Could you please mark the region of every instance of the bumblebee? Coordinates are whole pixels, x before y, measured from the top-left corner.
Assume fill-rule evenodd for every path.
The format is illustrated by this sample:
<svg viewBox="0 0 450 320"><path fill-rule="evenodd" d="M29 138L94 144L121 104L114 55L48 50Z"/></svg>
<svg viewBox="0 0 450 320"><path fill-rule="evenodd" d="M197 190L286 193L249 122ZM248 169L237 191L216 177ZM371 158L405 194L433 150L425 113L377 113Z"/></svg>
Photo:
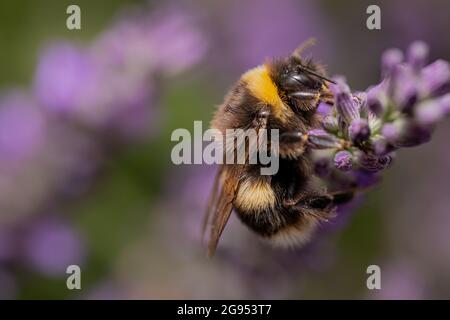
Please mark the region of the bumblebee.
<svg viewBox="0 0 450 320"><path fill-rule="evenodd" d="M244 224L259 235L278 246L292 246L306 243L322 221L326 221L333 216L337 204L345 193L339 192L329 193L314 175L311 157L304 138L307 131L320 127L320 116L317 109L320 102L333 104L333 96L329 89L329 83L333 81L327 78L323 66L302 58L301 53L305 46L301 46L288 57L273 59L244 73L231 89L214 115L210 126L225 134L227 129L279 129L279 171L273 175L260 175L261 164L222 164L217 172L203 225L203 234L210 227L208 250L209 257L214 254L220 237L233 210Z"/></svg>

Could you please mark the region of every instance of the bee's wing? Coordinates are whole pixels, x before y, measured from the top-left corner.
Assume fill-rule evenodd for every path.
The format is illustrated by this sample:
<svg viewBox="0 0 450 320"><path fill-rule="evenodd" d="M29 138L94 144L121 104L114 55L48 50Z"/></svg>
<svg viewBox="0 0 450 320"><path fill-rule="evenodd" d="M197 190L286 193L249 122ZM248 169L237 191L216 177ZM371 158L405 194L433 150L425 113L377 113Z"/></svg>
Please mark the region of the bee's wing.
<svg viewBox="0 0 450 320"><path fill-rule="evenodd" d="M213 256L215 252L218 242L233 209L233 203L239 182L238 176L231 166L222 165L215 177L212 193L208 205L206 214L203 223L202 233L204 234L209 225L211 230L208 245L208 256Z"/></svg>

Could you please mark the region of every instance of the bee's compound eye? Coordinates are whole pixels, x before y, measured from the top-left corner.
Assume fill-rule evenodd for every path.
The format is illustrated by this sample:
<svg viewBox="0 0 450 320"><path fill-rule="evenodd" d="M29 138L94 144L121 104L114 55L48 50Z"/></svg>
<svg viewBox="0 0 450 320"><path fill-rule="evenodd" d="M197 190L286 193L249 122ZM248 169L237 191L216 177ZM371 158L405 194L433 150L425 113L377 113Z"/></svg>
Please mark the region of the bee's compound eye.
<svg viewBox="0 0 450 320"><path fill-rule="evenodd" d="M321 80L318 79L312 76L310 76L304 73L299 73L299 74L294 76L296 80L300 82L307 87L313 89L317 90L321 88L322 84Z"/></svg>
<svg viewBox="0 0 450 320"><path fill-rule="evenodd" d="M322 87L322 81L315 77L307 74L302 71L301 72L289 73L283 77L282 84L286 90L298 90L304 88L311 89L317 91Z"/></svg>

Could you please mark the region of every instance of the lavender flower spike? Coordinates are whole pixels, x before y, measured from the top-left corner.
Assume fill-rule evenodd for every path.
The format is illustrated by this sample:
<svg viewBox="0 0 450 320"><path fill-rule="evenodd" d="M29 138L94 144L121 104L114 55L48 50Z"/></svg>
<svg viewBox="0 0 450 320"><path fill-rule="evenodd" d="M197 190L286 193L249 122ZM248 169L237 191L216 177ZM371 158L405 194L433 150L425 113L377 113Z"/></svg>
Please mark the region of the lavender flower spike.
<svg viewBox="0 0 450 320"><path fill-rule="evenodd" d="M350 89L343 78L339 77L335 79L337 84L330 87L335 97L335 105L338 113L342 120L348 125L354 120L359 119L359 107L358 100L351 95Z"/></svg>
<svg viewBox="0 0 450 320"><path fill-rule="evenodd" d="M385 76L381 83L368 89L365 93L352 93L343 78L336 79L337 84L330 87L334 95L334 110L329 110L323 118L321 125L326 130L313 130L308 133L308 144L312 151L314 159L318 159L315 164L315 172L328 186L336 186L336 176L343 180L354 181L358 173L366 173L373 177L377 177L376 173L388 168L391 164L395 151L400 148L417 146L430 140L435 125L446 116L450 114L450 66L448 62L440 60L425 66L429 48L422 42L415 42L408 48L406 62L400 49L392 49L385 52L382 58L382 72ZM337 175L332 172L332 168L328 168L327 163L334 163L334 167L342 172ZM335 149L332 151L319 151L315 149Z"/></svg>
<svg viewBox="0 0 450 320"><path fill-rule="evenodd" d="M371 131L369 127L368 121L364 119L356 119L350 124L349 131L349 136L353 143L357 143L355 144L361 143L368 140L370 136Z"/></svg>

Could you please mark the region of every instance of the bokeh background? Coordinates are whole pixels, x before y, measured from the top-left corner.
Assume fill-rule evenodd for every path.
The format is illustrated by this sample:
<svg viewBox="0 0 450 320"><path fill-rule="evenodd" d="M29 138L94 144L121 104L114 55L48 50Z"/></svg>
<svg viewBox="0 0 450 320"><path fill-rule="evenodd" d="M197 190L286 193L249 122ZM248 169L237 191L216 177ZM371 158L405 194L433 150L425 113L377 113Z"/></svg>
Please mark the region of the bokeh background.
<svg viewBox="0 0 450 320"><path fill-rule="evenodd" d="M450 120L438 127L432 142L418 148L401 152L379 186L346 208L341 208L339 221L324 227L311 244L302 250L275 250L260 241L232 217L226 229L216 257L208 261L199 240L200 224L216 168L201 165L175 166L170 162L170 133L177 128L193 129L193 120L208 121L229 87L243 71L260 63L264 58L288 53L303 41L315 36L318 44L310 50L315 59L325 64L330 74L344 74L353 89L364 89L380 80L379 59L384 49L391 47L406 48L410 42L421 38L431 46L431 58L450 59L450 43L448 39L450 3L446 0L348 1L261 0L193 1L52 1L2 0L0 7L0 299L37 299L266 298L278 299L337 298L450 298L450 201L448 194L450 187ZM366 286L366 267L372 264L380 265L382 274L382 290L369 291ZM366 7L378 3L382 13L382 30L369 31L366 27ZM78 264L82 271L82 290L66 289L66 266ZM78 3L82 14L82 30L66 29L66 7Z"/></svg>

